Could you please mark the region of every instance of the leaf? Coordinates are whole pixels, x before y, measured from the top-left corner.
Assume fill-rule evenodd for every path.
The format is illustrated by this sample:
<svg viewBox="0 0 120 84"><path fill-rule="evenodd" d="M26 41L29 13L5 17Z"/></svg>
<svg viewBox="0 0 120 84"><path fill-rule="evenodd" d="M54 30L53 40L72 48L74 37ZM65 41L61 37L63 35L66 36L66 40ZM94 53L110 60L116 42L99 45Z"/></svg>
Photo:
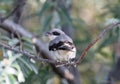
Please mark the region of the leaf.
<svg viewBox="0 0 120 84"><path fill-rule="evenodd" d="M29 68L28 69L32 70L31 66L30 66L29 62L22 58L19 58L20 62L21 60L21 63L25 64L23 65Z"/></svg>
<svg viewBox="0 0 120 84"><path fill-rule="evenodd" d="M14 46L19 43L19 40L15 38L8 41L10 42L8 43L10 46Z"/></svg>
<svg viewBox="0 0 120 84"><path fill-rule="evenodd" d="M17 82L16 78L12 75L8 75L10 74L7 75L9 80L9 84L17 84Z"/></svg>
<svg viewBox="0 0 120 84"><path fill-rule="evenodd" d="M37 73L38 75L38 70L36 66L32 63L31 64L32 69L36 75Z"/></svg>
<svg viewBox="0 0 120 84"><path fill-rule="evenodd" d="M51 23L52 17L53 19L52 15L48 15L50 16L47 16L44 22L42 29L42 31L45 31L48 27L49 29L49 27Z"/></svg>
<svg viewBox="0 0 120 84"><path fill-rule="evenodd" d="M22 37L21 39L24 41L29 42L27 43L32 43L32 39L31 39L27 37Z"/></svg>
<svg viewBox="0 0 120 84"><path fill-rule="evenodd" d="M5 73L12 75L16 75L17 73L17 71L15 70L16 69L10 66L8 66L7 68L6 66Z"/></svg>
<svg viewBox="0 0 120 84"><path fill-rule="evenodd" d="M6 50L3 46L2 48L3 53L3 57L8 57L8 53L7 55Z"/></svg>
<svg viewBox="0 0 120 84"><path fill-rule="evenodd" d="M5 76L5 83L8 84L13 84L13 82L7 73Z"/></svg>
<svg viewBox="0 0 120 84"><path fill-rule="evenodd" d="M21 70L19 70L18 73L18 81L21 82L25 82L25 79Z"/></svg>
<svg viewBox="0 0 120 84"><path fill-rule="evenodd" d="M6 14L6 11L4 9L0 9L0 14Z"/></svg>
<svg viewBox="0 0 120 84"><path fill-rule="evenodd" d="M25 47L25 50L31 53L35 53L33 49L34 46L30 43L26 42L24 42L23 47L24 49Z"/></svg>
<svg viewBox="0 0 120 84"><path fill-rule="evenodd" d="M10 40L10 38L6 36L0 35L0 40L2 40L6 41Z"/></svg>
<svg viewBox="0 0 120 84"><path fill-rule="evenodd" d="M65 8L64 7L60 7L58 11L58 13L61 18L62 25L63 24L68 24L72 25L72 20L69 14Z"/></svg>
<svg viewBox="0 0 120 84"><path fill-rule="evenodd" d="M51 3L47 2L49 1L47 0L43 5L41 9L38 14L39 18L40 18L47 9L52 7L53 6L49 4Z"/></svg>
<svg viewBox="0 0 120 84"><path fill-rule="evenodd" d="M115 18L110 18L112 19L107 19L106 23L105 24L106 26L111 24L119 22L119 19Z"/></svg>
<svg viewBox="0 0 120 84"><path fill-rule="evenodd" d="M13 58L10 58L11 63L15 62L15 61L23 56L22 54L13 54L15 55L11 57Z"/></svg>
<svg viewBox="0 0 120 84"><path fill-rule="evenodd" d="M0 0L1 3L8 4L12 4L14 0Z"/></svg>

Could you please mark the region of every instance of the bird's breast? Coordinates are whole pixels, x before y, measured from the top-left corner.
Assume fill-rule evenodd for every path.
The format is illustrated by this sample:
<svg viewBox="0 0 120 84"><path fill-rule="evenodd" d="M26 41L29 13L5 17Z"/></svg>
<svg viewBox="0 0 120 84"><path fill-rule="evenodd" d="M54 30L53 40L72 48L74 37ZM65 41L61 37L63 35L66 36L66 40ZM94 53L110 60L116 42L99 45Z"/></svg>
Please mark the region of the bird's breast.
<svg viewBox="0 0 120 84"><path fill-rule="evenodd" d="M69 51L61 50L58 50L54 51L50 51L52 56L54 60L65 61L69 61L69 59L75 58L76 52L77 51Z"/></svg>

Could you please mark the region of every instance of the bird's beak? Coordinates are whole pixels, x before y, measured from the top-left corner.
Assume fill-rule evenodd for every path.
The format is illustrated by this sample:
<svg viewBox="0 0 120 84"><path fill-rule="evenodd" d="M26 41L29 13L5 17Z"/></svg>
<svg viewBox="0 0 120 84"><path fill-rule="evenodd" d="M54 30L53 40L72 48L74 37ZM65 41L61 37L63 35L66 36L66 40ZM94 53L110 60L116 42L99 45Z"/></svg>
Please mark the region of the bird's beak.
<svg viewBox="0 0 120 84"><path fill-rule="evenodd" d="M48 36L52 34L50 32L46 32L45 35L46 36Z"/></svg>

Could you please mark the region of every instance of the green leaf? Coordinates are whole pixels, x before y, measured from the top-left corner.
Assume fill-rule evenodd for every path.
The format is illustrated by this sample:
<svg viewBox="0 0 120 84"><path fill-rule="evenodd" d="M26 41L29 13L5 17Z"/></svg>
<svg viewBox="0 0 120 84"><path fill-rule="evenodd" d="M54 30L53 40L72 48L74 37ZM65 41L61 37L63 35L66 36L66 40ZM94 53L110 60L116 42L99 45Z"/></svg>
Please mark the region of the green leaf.
<svg viewBox="0 0 120 84"><path fill-rule="evenodd" d="M6 75L8 76L9 84L16 84L17 82L16 78L12 75L8 75L10 74Z"/></svg>
<svg viewBox="0 0 120 84"><path fill-rule="evenodd" d="M27 37L22 37L21 39L24 41L29 42L27 43L32 43L32 39L31 39Z"/></svg>
<svg viewBox="0 0 120 84"><path fill-rule="evenodd" d="M5 70L5 73L8 74L12 75L16 75L17 73L16 69L10 66L7 66Z"/></svg>
<svg viewBox="0 0 120 84"><path fill-rule="evenodd" d="M20 58L18 59L22 62L21 63L25 64L23 65L25 66L31 70L32 70L31 66L30 66L29 62L22 58Z"/></svg>
<svg viewBox="0 0 120 84"><path fill-rule="evenodd" d="M11 40L10 39L10 38L6 36L0 35L0 40L7 41Z"/></svg>
<svg viewBox="0 0 120 84"><path fill-rule="evenodd" d="M48 0L43 4L43 5L41 9L38 14L39 18L40 18L47 9L52 7L52 6L48 1Z"/></svg>
<svg viewBox="0 0 120 84"><path fill-rule="evenodd" d="M67 11L64 7L59 7L61 8L57 8L59 9L58 12L58 13L61 18L62 25L63 24L67 24L72 25L72 20L69 13Z"/></svg>
<svg viewBox="0 0 120 84"><path fill-rule="evenodd" d="M8 44L11 46L14 46L19 43L19 40L15 38L13 39L11 39Z"/></svg>
<svg viewBox="0 0 120 84"><path fill-rule="evenodd" d="M6 11L4 9L0 9L0 14L6 14Z"/></svg>
<svg viewBox="0 0 120 84"><path fill-rule="evenodd" d="M31 67L35 74L38 74L38 68L32 63L31 62Z"/></svg>
<svg viewBox="0 0 120 84"><path fill-rule="evenodd" d="M23 74L21 70L19 70L18 73L18 81L21 82L25 82L25 79Z"/></svg>
<svg viewBox="0 0 120 84"><path fill-rule="evenodd" d="M50 16L47 16L44 22L42 29L42 31L44 31L48 28L50 27L51 21L53 17L51 16L53 15L48 15Z"/></svg>
<svg viewBox="0 0 120 84"><path fill-rule="evenodd" d="M22 58L20 57L24 55L20 54L16 54L11 58L10 59L11 63L15 62L17 59Z"/></svg>
<svg viewBox="0 0 120 84"><path fill-rule="evenodd" d="M1 3L10 4L12 4L14 0L0 0Z"/></svg>

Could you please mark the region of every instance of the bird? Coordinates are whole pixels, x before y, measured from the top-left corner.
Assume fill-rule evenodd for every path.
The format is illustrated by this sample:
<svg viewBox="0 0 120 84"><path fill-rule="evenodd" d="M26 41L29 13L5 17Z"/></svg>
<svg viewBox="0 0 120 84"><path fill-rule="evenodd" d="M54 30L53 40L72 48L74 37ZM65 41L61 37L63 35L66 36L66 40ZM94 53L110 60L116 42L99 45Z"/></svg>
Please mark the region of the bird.
<svg viewBox="0 0 120 84"><path fill-rule="evenodd" d="M76 48L73 42L73 40L60 29L55 28L50 30L47 32L46 31L46 35L49 39L49 42L48 49L51 54L51 58L52 58L57 61L60 62L64 62L62 61L69 62L73 59L75 59L76 55Z"/></svg>

